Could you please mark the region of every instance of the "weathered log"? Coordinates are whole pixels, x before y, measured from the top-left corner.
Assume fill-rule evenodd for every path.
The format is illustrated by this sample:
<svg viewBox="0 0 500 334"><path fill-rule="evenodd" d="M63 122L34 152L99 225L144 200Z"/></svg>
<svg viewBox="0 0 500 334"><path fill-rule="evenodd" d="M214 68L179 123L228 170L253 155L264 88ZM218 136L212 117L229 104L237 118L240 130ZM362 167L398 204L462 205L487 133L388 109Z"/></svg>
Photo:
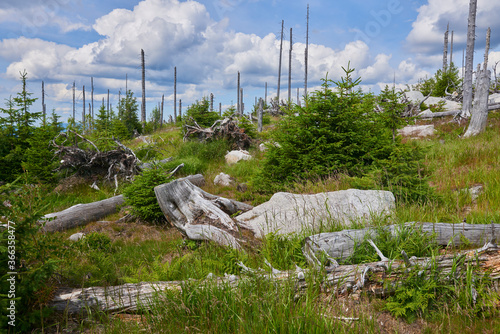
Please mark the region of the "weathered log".
<svg viewBox="0 0 500 334"><path fill-rule="evenodd" d="M46 224L42 227L42 231L51 232L67 230L72 228L85 225L91 222L99 220L118 211L120 206L124 204L124 199L123 195L119 195L107 199L86 204L78 204L59 212L51 213L44 216L40 222ZM199 174L186 177L190 182L200 187L205 184L205 178L200 174Z"/></svg>
<svg viewBox="0 0 500 334"><path fill-rule="evenodd" d="M59 212L47 214L42 218L41 222L46 224L42 227L42 231L48 232L61 231L84 225L102 218L118 211L118 208L124 203L124 199L123 195L119 195L103 200L86 204L78 204Z"/></svg>
<svg viewBox="0 0 500 334"><path fill-rule="evenodd" d="M497 241L500 241L500 224L470 224L462 223L458 224L410 222L403 225L389 225L382 228L395 236L403 229L408 229L435 236L435 242L439 245L446 246L448 245L461 246L466 239L471 245L481 245L495 237ZM310 263L315 263L315 256L319 253L325 253L329 256L335 259L345 259L353 254L355 245L360 243L368 237L375 238L377 234L377 229L373 228L367 228L359 230L345 230L337 232L323 233L306 237L303 252Z"/></svg>
<svg viewBox="0 0 500 334"><path fill-rule="evenodd" d="M253 233L241 226L230 216L240 212L244 212L253 208L250 205L210 194L195 186L187 179L179 179L166 184L155 187L154 190L159 204L168 222L177 228L188 238L194 240L211 240L217 243L239 249L247 236L253 237Z"/></svg>
<svg viewBox="0 0 500 334"><path fill-rule="evenodd" d="M185 141L191 138L197 138L201 141L206 141L223 139L229 141L233 146L233 148L246 149L251 145L251 138L245 133L244 129L239 127L236 120L234 120L230 117L221 120L217 120L210 128L203 128L192 118L190 118L189 122L184 125L185 130L184 139Z"/></svg>
<svg viewBox="0 0 500 334"><path fill-rule="evenodd" d="M388 295L393 292L396 282L407 277L409 267L415 267L423 273L430 274L432 269L433 278L439 272L441 279L446 280L448 275L454 271L455 277L463 274L469 265L477 266L476 274L487 275L494 281L500 280L500 250L493 245L488 248L454 255L449 254L433 258L420 258L412 259L410 264L403 261L380 261L371 263L352 265L340 265L323 277L322 282L339 293L346 293L363 290L370 294L378 296ZM143 282L135 284L126 284L118 286L68 289L61 289L57 291L50 305L57 311L64 312L71 314L97 310L105 312L132 311L146 311L152 308L155 302L161 301L161 292L167 290L176 290L180 291L184 282L180 281L168 282ZM264 273L249 269L242 265L244 272L250 272L277 281L294 280L298 289L303 289L308 286L304 275L309 275L311 271L301 269L283 272L274 269L270 272ZM231 275L224 278L209 279L212 284L237 286L246 278ZM390 267L390 274L386 271ZM383 284L389 282L393 284Z"/></svg>

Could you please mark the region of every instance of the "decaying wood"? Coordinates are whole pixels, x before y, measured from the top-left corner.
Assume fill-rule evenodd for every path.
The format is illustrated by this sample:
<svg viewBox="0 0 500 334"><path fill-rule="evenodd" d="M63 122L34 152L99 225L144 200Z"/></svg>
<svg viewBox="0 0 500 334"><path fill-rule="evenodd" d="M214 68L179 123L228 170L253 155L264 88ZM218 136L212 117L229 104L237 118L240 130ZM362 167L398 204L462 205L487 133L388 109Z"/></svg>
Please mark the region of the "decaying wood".
<svg viewBox="0 0 500 334"><path fill-rule="evenodd" d="M500 224L470 224L462 223L458 224L442 223L432 223L413 222L402 225L389 225L382 228L395 236L404 229L435 236L435 242L439 245L445 246L449 245L462 246L465 240L473 245L480 245L493 238L500 242ZM353 255L355 245L361 243L368 237L374 238L377 234L377 229L371 228L356 230L345 230L337 232L323 233L306 237L303 252L310 263L315 263L316 254L321 253L326 253L329 257L339 259L345 259Z"/></svg>
<svg viewBox="0 0 500 334"><path fill-rule="evenodd" d="M240 128L236 122L238 121L229 117L222 120L217 120L210 128L202 128L195 120L191 118L189 124L184 125L185 130L184 139L185 141L191 138L197 138L202 141L206 141L222 139L229 141L233 145L235 149L247 149L251 143L251 138L245 133L244 129Z"/></svg>
<svg viewBox="0 0 500 334"><path fill-rule="evenodd" d="M229 246L236 249L241 249L247 238L254 236L251 232L237 223L231 216L239 212L245 212L253 208L250 205L210 194L195 186L188 179L179 179L166 184L155 187L154 190L159 204L168 222L177 228L188 238L194 240L211 240L219 244Z"/></svg>
<svg viewBox="0 0 500 334"><path fill-rule="evenodd" d="M409 264L404 261L394 260L384 260L376 262L356 265L343 265L335 267L323 277L321 284L338 293L347 293L362 290L377 296L387 295L393 292L397 282L407 277L409 269L414 268L428 275L432 267L433 278L438 272L443 280L453 274L456 278L466 272L466 268L471 265L477 266L476 273L482 275L487 275L494 281L500 280L500 251L496 245L489 244L487 248L475 251L470 251L455 255L449 254L433 258L412 258ZM96 287L58 290L50 306L57 311L64 312L71 314L97 310L107 312L129 311L146 311L152 308L154 303L162 300L161 292L167 290L175 290L180 291L184 282L178 280L168 282L145 282L107 287ZM314 274L314 270L278 271L264 273L246 268L246 274L253 275L261 275L268 279L279 281L294 280L298 290L306 288L308 284L305 279L306 275ZM246 276L227 275L223 278L214 278L210 274L205 281L210 284L237 286L241 282L245 282ZM384 284L388 282L393 284Z"/></svg>
<svg viewBox="0 0 500 334"><path fill-rule="evenodd" d="M78 204L62 211L45 215L41 220L46 224L42 227L42 231L49 232L61 231L84 225L102 218L117 212L120 206L124 204L124 199L123 195L119 195L103 200L86 204Z"/></svg>
<svg viewBox="0 0 500 334"><path fill-rule="evenodd" d="M139 172L138 165L141 161L136 157L132 150L123 145L118 139L112 138L116 145L116 149L103 152L101 152L93 142L81 135L69 129L68 132L73 134L83 142L90 144L95 149L83 149L79 147L80 143L70 146L64 146L64 142L68 139L68 133L61 133L51 142L56 149L55 155L62 159L58 170L70 169L76 171L76 173L83 176L88 175L101 175L110 180L114 179L114 175L126 178L131 177ZM67 138L62 144L57 144L57 139L61 137Z"/></svg>
<svg viewBox="0 0 500 334"><path fill-rule="evenodd" d="M124 199L123 195L119 195L107 199L86 204L78 204L62 211L48 214L44 216L40 222L45 224L41 230L45 232L51 232L67 230L75 227L82 226L101 219L109 215L116 213L124 203ZM199 174L186 177L190 182L199 186L203 186L205 183L205 178L200 174Z"/></svg>

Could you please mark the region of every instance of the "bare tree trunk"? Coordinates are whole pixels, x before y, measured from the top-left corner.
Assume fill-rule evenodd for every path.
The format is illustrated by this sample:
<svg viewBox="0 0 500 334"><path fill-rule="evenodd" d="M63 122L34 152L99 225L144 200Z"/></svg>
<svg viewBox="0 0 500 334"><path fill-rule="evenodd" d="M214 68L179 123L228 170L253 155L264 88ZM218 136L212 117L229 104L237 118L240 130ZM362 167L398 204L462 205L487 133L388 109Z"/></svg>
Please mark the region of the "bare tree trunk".
<svg viewBox="0 0 500 334"><path fill-rule="evenodd" d="M108 118L110 114L110 91L108 88L107 93L107 108Z"/></svg>
<svg viewBox="0 0 500 334"><path fill-rule="evenodd" d="M443 73L446 73L447 69L447 63L448 55L447 57L448 49L448 41L449 27L449 23L448 23L446 32L445 32L444 36L444 40L443 57L443 67L442 69Z"/></svg>
<svg viewBox="0 0 500 334"><path fill-rule="evenodd" d="M262 132L263 124L263 109L264 105L262 98L259 99L258 112L258 132Z"/></svg>
<svg viewBox="0 0 500 334"><path fill-rule="evenodd" d="M267 94L268 86L266 81L265 83L265 97L264 101L266 105L267 103Z"/></svg>
<svg viewBox="0 0 500 334"><path fill-rule="evenodd" d="M282 56L283 40L283 34L284 24L284 20L282 20L281 36L280 49L279 63L278 76L277 98L277 100L279 106L280 96L280 91L281 73Z"/></svg>
<svg viewBox="0 0 500 334"><path fill-rule="evenodd" d="M91 77L91 112L88 112L91 114L91 118L93 121L94 117L94 90L93 77Z"/></svg>
<svg viewBox="0 0 500 334"><path fill-rule="evenodd" d="M182 101L183 100L179 99L179 118L183 119L182 118Z"/></svg>
<svg viewBox="0 0 500 334"><path fill-rule="evenodd" d="M160 117L160 130L163 126L164 114L164 94L162 94L161 108Z"/></svg>
<svg viewBox="0 0 500 334"><path fill-rule="evenodd" d="M145 82L145 58L144 51L145 50L141 49L141 57L142 77L142 95L141 116L141 120L143 129L144 131L146 120L146 103Z"/></svg>
<svg viewBox="0 0 500 334"><path fill-rule="evenodd" d="M43 123L44 127L46 124L46 114L45 99L44 82L42 79L42 103Z"/></svg>
<svg viewBox="0 0 500 334"><path fill-rule="evenodd" d="M178 122L177 121L177 69L178 68L174 67L174 123ZM179 112L179 117L180 115L180 111ZM180 110L180 106L179 109Z"/></svg>
<svg viewBox="0 0 500 334"><path fill-rule="evenodd" d="M291 82L292 64L292 51L293 47L292 32L292 28L290 28L290 38L289 57L289 66L288 85L288 102L289 108L291 105Z"/></svg>
<svg viewBox="0 0 500 334"><path fill-rule="evenodd" d="M467 39L466 54L465 72L463 92L463 96L462 111L460 115L463 118L468 118L471 116L473 88L472 86L473 68L473 58L475 38L475 26L477 7L477 0L470 0L469 8L468 27Z"/></svg>
<svg viewBox="0 0 500 334"><path fill-rule="evenodd" d="M491 31L488 27L487 33L483 69L478 71L477 74L476 93L474 101L471 119L467 130L464 136L465 138L477 135L485 130L487 124L488 112L488 103L491 72L487 69L489 48L490 46L490 37Z"/></svg>
<svg viewBox="0 0 500 334"><path fill-rule="evenodd" d="M222 105L220 101L219 103L219 115L221 118L222 114Z"/></svg>
<svg viewBox="0 0 500 334"><path fill-rule="evenodd" d="M452 29L451 33L450 48L450 67L453 66L453 48L454 36L454 32Z"/></svg>
<svg viewBox="0 0 500 334"><path fill-rule="evenodd" d="M242 116L244 112L244 104L243 99L244 101L243 96L244 96L243 93L243 88L240 88L240 112Z"/></svg>
<svg viewBox="0 0 500 334"><path fill-rule="evenodd" d="M240 101L240 73L238 70L237 77L237 110L237 114L239 115L241 114Z"/></svg>
<svg viewBox="0 0 500 334"><path fill-rule="evenodd" d="M75 105L75 82L74 80L72 89L73 95L73 120L76 124Z"/></svg>
<svg viewBox="0 0 500 334"><path fill-rule="evenodd" d="M307 6L307 21L306 26L307 24L306 33L306 38L305 57L305 71L304 90L304 96L306 99L307 95L308 73L308 55L309 35L309 3ZM306 107L307 105L307 98L306 100Z"/></svg>
<svg viewBox="0 0 500 334"><path fill-rule="evenodd" d="M85 133L86 126L85 113L86 108L85 101L85 87L83 84L83 90L82 94L83 106L82 118L83 128L83 133Z"/></svg>
<svg viewBox="0 0 500 334"><path fill-rule="evenodd" d="M212 92L210 95L210 112L213 112L214 108L213 110L213 104L214 96Z"/></svg>

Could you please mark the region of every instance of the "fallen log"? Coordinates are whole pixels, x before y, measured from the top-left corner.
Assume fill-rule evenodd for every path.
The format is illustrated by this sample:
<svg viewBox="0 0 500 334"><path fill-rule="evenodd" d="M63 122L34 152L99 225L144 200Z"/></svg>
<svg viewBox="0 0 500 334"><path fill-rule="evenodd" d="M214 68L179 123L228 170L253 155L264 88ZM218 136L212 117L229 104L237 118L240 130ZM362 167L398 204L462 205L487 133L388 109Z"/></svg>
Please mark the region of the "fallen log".
<svg viewBox="0 0 500 334"><path fill-rule="evenodd" d="M45 232L53 232L66 230L87 224L101 219L109 215L116 213L124 203L124 199L123 195L119 195L107 199L86 204L78 204L59 212L51 213L44 216L39 222L44 225L41 230ZM203 187L205 183L204 177L200 174L189 176L187 178L190 182Z"/></svg>
<svg viewBox="0 0 500 334"><path fill-rule="evenodd" d="M497 241L500 241L500 224L472 224L462 223L458 224L444 223L435 223L412 222L401 225L389 225L382 228L394 236L397 236L404 229L435 236L435 241L438 245L445 246L449 245L460 246L467 240L471 245L480 245L493 238ZM378 232L377 228L366 228L358 230L345 230L337 232L325 233L318 234L307 237L303 248L303 252L309 262L314 263L316 262L315 258L318 253L325 253L330 257L336 259L345 259L351 256L354 251L355 245L360 243L367 238L375 238Z"/></svg>
<svg viewBox="0 0 500 334"><path fill-rule="evenodd" d="M398 282L408 276L409 270L414 269L433 277L438 277L443 280L460 277L466 273L469 266L476 266L476 274L487 275L494 282L500 281L500 251L496 245L488 244L487 247L474 251L470 251L455 255L449 254L434 258L417 258L410 261L386 260L371 263L352 265L342 265L334 268L319 281L337 293L343 294L361 290L376 296L386 296L393 293ZM161 301L161 292L167 290L175 290L180 291L185 281L170 281L168 282L145 282L108 287L68 288L58 290L49 306L53 307L57 311L72 314L92 311L115 312L124 311L131 312L138 311L142 312L152 309L157 302ZM245 272L249 272L253 275L261 275L265 278L278 281L293 280L300 291L309 285L305 279L306 275L314 274L314 270L279 271L271 267L271 273L260 273L243 266ZM245 276L228 275L223 278L207 278L205 282L211 284L237 286L241 282L245 281Z"/></svg>
<svg viewBox="0 0 500 334"><path fill-rule="evenodd" d="M234 219L231 216L241 212L245 212L252 209L250 205L210 194L197 187L187 179L180 179L155 187L154 189L159 205L163 212L168 222L180 230L183 235L192 240L211 240L219 244L231 247L237 249L241 249L242 244L253 238L253 232L242 226Z"/></svg>

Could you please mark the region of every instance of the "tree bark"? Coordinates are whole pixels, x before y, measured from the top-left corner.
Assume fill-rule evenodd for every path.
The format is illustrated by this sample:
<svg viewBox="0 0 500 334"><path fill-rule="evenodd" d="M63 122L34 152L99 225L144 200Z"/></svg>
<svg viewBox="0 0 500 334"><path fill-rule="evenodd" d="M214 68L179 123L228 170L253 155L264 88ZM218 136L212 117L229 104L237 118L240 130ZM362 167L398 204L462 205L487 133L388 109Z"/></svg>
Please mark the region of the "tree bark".
<svg viewBox="0 0 500 334"><path fill-rule="evenodd" d="M231 216L239 212L245 212L253 208L249 205L210 194L195 186L188 179L179 179L166 184L155 187L154 190L159 204L168 222L180 230L183 235L192 240L211 240L219 244L231 247L237 249L241 249L243 244L253 238L253 233L238 224Z"/></svg>
<svg viewBox="0 0 500 334"><path fill-rule="evenodd" d="M258 132L262 132L263 128L263 101L261 97L259 100L258 109L257 114L258 112Z"/></svg>
<svg viewBox="0 0 500 334"><path fill-rule="evenodd" d="M462 110L460 116L463 118L468 118L471 116L473 88L472 86L473 66L473 59L475 36L475 26L477 6L477 0L470 0L469 8L468 25L467 41L466 52L465 73L463 87L463 97Z"/></svg>
<svg viewBox="0 0 500 334"><path fill-rule="evenodd" d="M463 240L467 240L474 245L481 245L494 238L500 242L500 224L490 224L486 225L459 223L461 224L438 223L418 223L404 223L403 228L420 233L425 233L429 235L435 233L436 239L436 243L443 246L450 245L459 246L463 245ZM330 257L338 259L345 259L352 255L354 251L355 244L360 243L368 237L375 238L378 230L371 228L358 230L344 230L339 232L323 233L307 237L303 248L303 252L309 262L314 263L316 254L326 252ZM383 228L393 235L397 235L401 227L398 225L390 225ZM461 238L462 235L466 239Z"/></svg>
<svg viewBox="0 0 500 334"><path fill-rule="evenodd" d="M281 73L282 56L283 42L283 34L284 24L284 20L282 20L281 36L280 49L279 63L278 76L277 96L277 100L279 106L280 96L280 91Z"/></svg>

